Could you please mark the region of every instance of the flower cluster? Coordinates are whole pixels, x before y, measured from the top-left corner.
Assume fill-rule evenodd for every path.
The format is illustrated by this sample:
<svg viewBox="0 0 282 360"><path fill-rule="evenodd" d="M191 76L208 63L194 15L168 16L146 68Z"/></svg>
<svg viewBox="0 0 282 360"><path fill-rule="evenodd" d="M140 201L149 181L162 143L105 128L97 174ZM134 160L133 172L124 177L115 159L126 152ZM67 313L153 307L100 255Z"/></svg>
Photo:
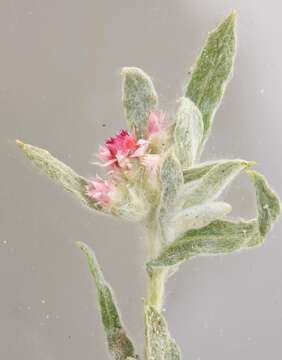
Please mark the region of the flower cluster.
<svg viewBox="0 0 282 360"><path fill-rule="evenodd" d="M144 131L144 138L138 139L133 131L131 134L128 130L123 130L115 136L108 138L104 144L100 146L98 156L100 163L107 171L107 178L104 180L98 176L87 184L87 195L96 201L106 209L110 208L124 197L128 198L136 195L138 179L137 178L140 174L139 170L143 168L147 174L147 177L153 184L157 177L158 170L160 159L160 155L162 144L166 141L167 131L168 127L164 113L155 111L149 113L146 129Z"/></svg>

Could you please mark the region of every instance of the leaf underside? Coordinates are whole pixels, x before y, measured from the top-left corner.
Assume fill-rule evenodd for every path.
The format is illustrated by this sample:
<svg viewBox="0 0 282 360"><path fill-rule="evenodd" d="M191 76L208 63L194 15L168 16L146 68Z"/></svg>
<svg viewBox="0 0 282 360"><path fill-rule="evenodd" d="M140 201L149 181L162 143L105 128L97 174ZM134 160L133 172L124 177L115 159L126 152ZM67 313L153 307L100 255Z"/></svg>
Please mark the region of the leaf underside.
<svg viewBox="0 0 282 360"><path fill-rule="evenodd" d="M203 122L201 113L192 101L188 98L182 98L180 101L180 105L176 115L176 121L174 131L174 139L176 154L180 162L184 168L189 167L196 161L203 134Z"/></svg>

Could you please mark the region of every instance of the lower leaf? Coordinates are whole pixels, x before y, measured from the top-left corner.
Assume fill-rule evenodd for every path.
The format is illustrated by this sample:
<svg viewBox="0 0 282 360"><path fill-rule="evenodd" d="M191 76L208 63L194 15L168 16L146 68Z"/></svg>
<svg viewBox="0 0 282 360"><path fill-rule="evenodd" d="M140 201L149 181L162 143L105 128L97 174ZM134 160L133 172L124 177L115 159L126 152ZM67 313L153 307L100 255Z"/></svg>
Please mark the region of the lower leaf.
<svg viewBox="0 0 282 360"><path fill-rule="evenodd" d="M134 353L134 348L132 342L127 336L119 314L116 302L112 290L105 280L94 253L87 245L81 242L77 242L78 247L83 251L87 258L90 271L95 281L96 285L102 320L107 338L109 349L114 359L117 360L135 359L137 358Z"/></svg>
<svg viewBox="0 0 282 360"><path fill-rule="evenodd" d="M170 337L165 319L162 314L161 314L152 306L145 306L145 320L146 342L146 360L180 360L181 356L179 347L175 342L175 340Z"/></svg>

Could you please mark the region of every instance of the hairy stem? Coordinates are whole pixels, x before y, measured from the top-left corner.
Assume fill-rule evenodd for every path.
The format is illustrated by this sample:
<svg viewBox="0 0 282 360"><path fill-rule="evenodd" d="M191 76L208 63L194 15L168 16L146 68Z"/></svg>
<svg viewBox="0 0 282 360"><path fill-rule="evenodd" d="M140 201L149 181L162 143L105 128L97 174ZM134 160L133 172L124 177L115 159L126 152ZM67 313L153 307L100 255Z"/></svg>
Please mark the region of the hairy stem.
<svg viewBox="0 0 282 360"><path fill-rule="evenodd" d="M161 311L163 299L164 292L164 288L166 277L166 271L162 269L158 269L156 270L152 270L148 277L147 299L146 303L155 307L159 311ZM158 222L154 216L153 219L149 222L147 224L148 249L150 259L157 257L161 249L162 242L161 237L159 230Z"/></svg>

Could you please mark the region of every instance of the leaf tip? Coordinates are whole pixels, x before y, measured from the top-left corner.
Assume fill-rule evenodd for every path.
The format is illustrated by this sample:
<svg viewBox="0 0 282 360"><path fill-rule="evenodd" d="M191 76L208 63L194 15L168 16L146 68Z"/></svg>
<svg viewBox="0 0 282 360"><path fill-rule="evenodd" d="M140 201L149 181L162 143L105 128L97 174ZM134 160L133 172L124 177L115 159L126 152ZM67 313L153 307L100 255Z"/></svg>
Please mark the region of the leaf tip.
<svg viewBox="0 0 282 360"><path fill-rule="evenodd" d="M75 244L78 248L84 252L86 252L87 248L87 245L81 241L76 241Z"/></svg>
<svg viewBox="0 0 282 360"><path fill-rule="evenodd" d="M136 74L140 74L142 73L143 75L143 71L140 69L136 67L123 67L121 70L121 76L126 77L124 76Z"/></svg>
<svg viewBox="0 0 282 360"><path fill-rule="evenodd" d="M23 149L25 145L21 140L17 139L16 138L16 143L19 148Z"/></svg>
<svg viewBox="0 0 282 360"><path fill-rule="evenodd" d="M256 163L255 161L251 161L241 160L240 165L241 163L241 166L247 170L245 170L246 172L250 170L247 169L249 169L257 164Z"/></svg>
<svg viewBox="0 0 282 360"><path fill-rule="evenodd" d="M231 19L235 22L237 20L238 16L238 11L236 9L232 9L230 13L227 18L230 18L231 21Z"/></svg>

